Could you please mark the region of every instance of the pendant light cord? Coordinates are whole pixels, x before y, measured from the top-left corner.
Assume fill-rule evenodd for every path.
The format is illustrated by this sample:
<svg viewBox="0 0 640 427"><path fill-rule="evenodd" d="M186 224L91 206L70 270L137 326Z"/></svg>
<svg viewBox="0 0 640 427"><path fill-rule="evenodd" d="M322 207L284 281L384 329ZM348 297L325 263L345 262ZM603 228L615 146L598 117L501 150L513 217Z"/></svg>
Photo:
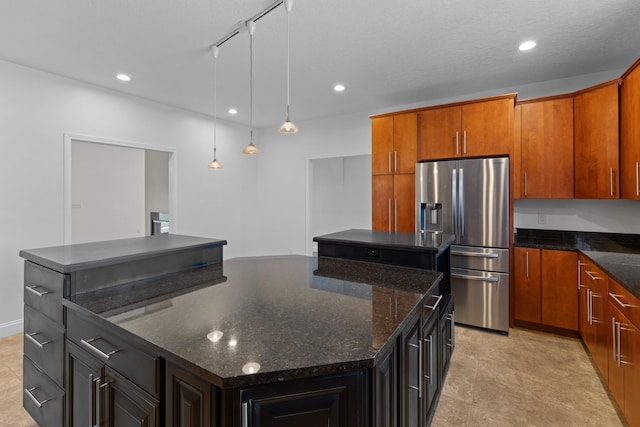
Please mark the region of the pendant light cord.
<svg viewBox="0 0 640 427"><path fill-rule="evenodd" d="M253 28L249 28L250 44L250 143L253 143L253 127L252 123L253 111ZM251 25L254 23L252 22L249 24Z"/></svg>
<svg viewBox="0 0 640 427"><path fill-rule="evenodd" d="M218 50L217 52L218 47L216 45L213 49L214 61L214 160L216 157L216 152L217 130L217 60Z"/></svg>
<svg viewBox="0 0 640 427"><path fill-rule="evenodd" d="M290 13L287 9L287 116L286 120L289 121L290 115L290 28L289 17Z"/></svg>

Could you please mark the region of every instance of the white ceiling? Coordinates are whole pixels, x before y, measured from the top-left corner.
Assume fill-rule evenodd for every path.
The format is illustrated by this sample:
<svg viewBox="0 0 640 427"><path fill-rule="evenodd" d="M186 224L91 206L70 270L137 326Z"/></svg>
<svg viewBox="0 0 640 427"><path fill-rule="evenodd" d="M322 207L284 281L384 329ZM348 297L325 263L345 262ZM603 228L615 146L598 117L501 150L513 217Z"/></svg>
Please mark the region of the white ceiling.
<svg viewBox="0 0 640 427"><path fill-rule="evenodd" d="M429 101L434 99L626 67L640 57L640 0L617 0L294 0L291 16L291 115L294 123L317 118ZM197 112L213 115L213 58L208 47L228 33L239 21L248 19L274 2L269 0L1 0L0 5L0 59L65 76ZM255 127L277 126L284 120L286 101L286 12L282 5L257 22L254 40L254 123ZM248 80L249 56L248 35L245 31L221 46L218 61L218 117L247 124L249 99ZM537 40L538 46L530 52L519 52L516 46L525 39ZM131 73L133 80L125 84L114 79L116 72ZM331 89L336 82L343 82L348 90L338 95ZM234 119L225 112L232 105L241 112Z"/></svg>

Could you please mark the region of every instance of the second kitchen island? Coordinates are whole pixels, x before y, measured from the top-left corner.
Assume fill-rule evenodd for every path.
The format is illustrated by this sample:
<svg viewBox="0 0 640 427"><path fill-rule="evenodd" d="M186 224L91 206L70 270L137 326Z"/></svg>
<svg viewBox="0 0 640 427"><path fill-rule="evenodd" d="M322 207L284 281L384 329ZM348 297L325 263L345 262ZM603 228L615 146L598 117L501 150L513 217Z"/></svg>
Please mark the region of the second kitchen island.
<svg viewBox="0 0 640 427"><path fill-rule="evenodd" d="M204 426L330 425L367 426L425 425L431 421L454 345L452 302L442 288L442 274L433 271L336 259L318 263L317 258L297 256L236 259L206 266L195 266L190 270L69 295L62 301L65 313L65 387L61 398L49 401L37 384L25 384L25 408L38 412L51 405L63 405L63 419L47 421L46 425L120 425L125 419L133 425ZM31 396L42 405L38 408Z"/></svg>

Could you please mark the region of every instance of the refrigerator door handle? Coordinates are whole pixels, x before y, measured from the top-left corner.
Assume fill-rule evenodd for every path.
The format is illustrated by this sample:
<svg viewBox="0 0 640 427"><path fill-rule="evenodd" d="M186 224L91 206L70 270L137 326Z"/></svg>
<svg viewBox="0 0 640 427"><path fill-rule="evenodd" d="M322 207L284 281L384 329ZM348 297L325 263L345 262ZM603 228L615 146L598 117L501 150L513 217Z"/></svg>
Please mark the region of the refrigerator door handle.
<svg viewBox="0 0 640 427"><path fill-rule="evenodd" d="M465 233L464 212L464 169L461 167L459 170L459 207L460 229L460 234L463 238Z"/></svg>
<svg viewBox="0 0 640 427"><path fill-rule="evenodd" d="M470 280L486 282L498 282L500 278L496 277L487 277L468 275L453 273L452 272L451 277L452 278L456 278Z"/></svg>
<svg viewBox="0 0 640 427"><path fill-rule="evenodd" d="M466 256L471 257L492 258L498 258L499 256L498 254L494 253L481 253L475 252L455 251L451 251L451 255L454 256Z"/></svg>
<svg viewBox="0 0 640 427"><path fill-rule="evenodd" d="M453 233L456 237L457 242L458 230L458 209L457 186L457 170L453 168L452 173L451 199L452 201L452 215Z"/></svg>

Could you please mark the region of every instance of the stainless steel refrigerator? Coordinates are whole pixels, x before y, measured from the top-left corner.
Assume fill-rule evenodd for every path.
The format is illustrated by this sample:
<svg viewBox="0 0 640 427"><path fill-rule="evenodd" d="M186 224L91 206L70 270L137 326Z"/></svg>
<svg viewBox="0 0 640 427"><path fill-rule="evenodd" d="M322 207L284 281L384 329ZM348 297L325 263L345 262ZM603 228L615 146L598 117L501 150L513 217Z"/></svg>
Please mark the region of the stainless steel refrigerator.
<svg viewBox="0 0 640 427"><path fill-rule="evenodd" d="M418 232L435 232L455 234L455 241L451 249L451 288L456 304L455 314L456 322L508 333L509 322L509 157L470 159L420 162L416 166L416 227Z"/></svg>

